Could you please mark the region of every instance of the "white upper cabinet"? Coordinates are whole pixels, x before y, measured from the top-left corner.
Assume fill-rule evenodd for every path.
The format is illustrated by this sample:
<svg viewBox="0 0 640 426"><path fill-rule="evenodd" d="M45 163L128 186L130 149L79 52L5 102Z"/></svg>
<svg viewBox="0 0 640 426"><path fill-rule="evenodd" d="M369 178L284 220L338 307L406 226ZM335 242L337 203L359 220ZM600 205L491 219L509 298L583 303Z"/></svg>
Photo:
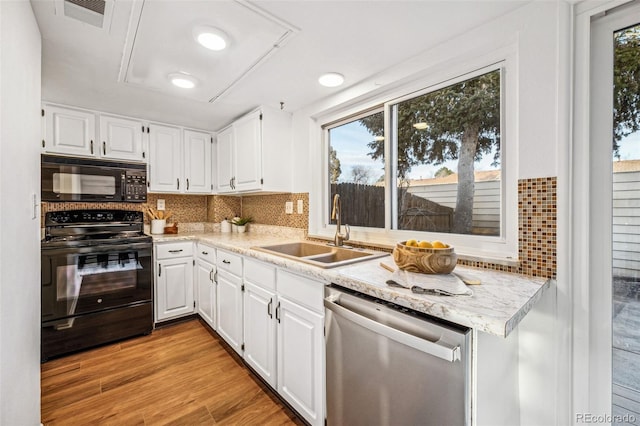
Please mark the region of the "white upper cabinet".
<svg viewBox="0 0 640 426"><path fill-rule="evenodd" d="M212 151L212 136L208 133L200 132L189 130L184 130L184 174L185 184L184 188L186 193L210 193L212 190L211 178L212 180L212 163L211 159Z"/></svg>
<svg viewBox="0 0 640 426"><path fill-rule="evenodd" d="M150 124L149 141L149 190L154 191L172 193L179 193L184 190L185 184L183 180L181 183L182 175L182 147L181 132L180 128L155 124Z"/></svg>
<svg viewBox="0 0 640 426"><path fill-rule="evenodd" d="M146 154L143 147L143 140L144 134L146 128L141 120L136 120L108 115L100 115L99 119L100 127L100 152L102 157L116 159L135 161L145 161Z"/></svg>
<svg viewBox="0 0 640 426"><path fill-rule="evenodd" d="M233 127L228 127L217 134L217 153L216 157L217 189L218 192L233 192L232 186L232 182L234 170L233 162L234 160L234 131Z"/></svg>
<svg viewBox="0 0 640 426"><path fill-rule="evenodd" d="M211 159L213 139L210 133L202 132L155 124L150 124L149 129L149 190L153 192L174 193L201 193L210 194L212 190L212 182Z"/></svg>
<svg viewBox="0 0 640 426"><path fill-rule="evenodd" d="M48 153L129 161L147 162L149 170L148 177L150 192L211 194L214 190L213 173L213 138L211 133L158 123L149 124L143 120L53 104L43 103L43 130L42 151ZM231 170L232 164L229 160L221 163ZM231 176L223 181L230 182ZM254 171L248 175L255 175Z"/></svg>
<svg viewBox="0 0 640 426"><path fill-rule="evenodd" d="M292 167L291 114L264 106L235 121L218 135L216 167L217 171L217 191L221 193L274 191L289 192L292 187L291 173Z"/></svg>
<svg viewBox="0 0 640 426"><path fill-rule="evenodd" d="M68 108L45 104L43 105L44 117L45 137L42 144L43 151L49 153L84 156L98 156L98 149L96 137L95 114L84 110Z"/></svg>
<svg viewBox="0 0 640 426"><path fill-rule="evenodd" d="M233 124L235 136L235 144L234 157L236 158L233 185L235 191L243 191L260 189L261 185L262 171L262 135L261 131L262 125L263 115L262 111L254 111L254 112L240 119Z"/></svg>

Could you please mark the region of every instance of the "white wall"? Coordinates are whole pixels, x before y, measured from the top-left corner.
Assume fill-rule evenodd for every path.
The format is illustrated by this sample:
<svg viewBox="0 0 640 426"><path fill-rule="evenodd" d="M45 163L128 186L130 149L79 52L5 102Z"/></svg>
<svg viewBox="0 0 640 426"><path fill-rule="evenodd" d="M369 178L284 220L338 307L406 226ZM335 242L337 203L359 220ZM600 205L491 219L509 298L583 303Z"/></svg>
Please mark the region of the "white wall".
<svg viewBox="0 0 640 426"><path fill-rule="evenodd" d="M475 56L479 56L513 46L516 51L517 73L516 85L506 90L515 90L515 105L504 105L505 109L516 111L515 120L506 124L516 128L515 140L505 141L505 147L517 150L517 178L557 176L556 151L559 83L558 58L559 33L563 35L570 22L560 21L559 2L532 2L484 26L470 30L462 36L452 39L360 84L349 87L294 113L294 140L297 145L297 158L314 164L317 159L316 151L319 141L309 139L309 119L333 111L361 110L361 105L378 104L377 98L384 99L384 94L392 91L397 87L442 71L452 64L462 63ZM316 183L309 173L310 168L298 163L295 191L311 191ZM306 142L306 151L301 145Z"/></svg>
<svg viewBox="0 0 640 426"><path fill-rule="evenodd" d="M516 66L507 71L515 74L515 84L507 86L508 96L504 108L511 116L506 124L511 137L504 140L504 148L514 160L509 165L509 176L504 175L504 180L513 183L520 179L557 176L563 180L569 167L566 154L570 125L571 78L570 74L572 37L572 2L559 1L555 2L530 2L486 25L473 29L360 84L345 89L294 114L294 138L298 163L294 172L295 192L310 192L310 232L314 232L314 226L321 226L322 179L321 156L321 135L313 118L336 114L354 112L379 103L386 96L398 91L398 87L443 71L447 66L458 66L479 56L512 52ZM550 325L549 336L538 336L552 353L537 359L535 363L527 362L528 371L533 372L521 385L533 384L525 393L528 400L521 413L521 422L525 424L564 423L570 416L570 374L558 369L558 365L567 366L571 353L560 348L570 346L570 319L565 315L558 316L555 299L540 308L545 314L545 323ZM568 262L558 263L558 277L567 277ZM549 407L551 401L561 401L560 405L545 413L530 407ZM566 193L558 194L559 211L566 212ZM563 253L567 235L561 230L558 241L559 251ZM566 191L568 183L564 180L558 182L559 191ZM517 222L517 217L510 217L510 224ZM565 288L566 282L559 283L558 288ZM558 223L567 223L562 217ZM535 385L530 381L535 376ZM515 209L509 213L515 216Z"/></svg>
<svg viewBox="0 0 640 426"><path fill-rule="evenodd" d="M41 47L40 34L29 2L25 0L0 1L0 247L0 425L38 425L40 421L40 255L39 247L40 212L33 218L33 193L39 198L39 147L40 133Z"/></svg>

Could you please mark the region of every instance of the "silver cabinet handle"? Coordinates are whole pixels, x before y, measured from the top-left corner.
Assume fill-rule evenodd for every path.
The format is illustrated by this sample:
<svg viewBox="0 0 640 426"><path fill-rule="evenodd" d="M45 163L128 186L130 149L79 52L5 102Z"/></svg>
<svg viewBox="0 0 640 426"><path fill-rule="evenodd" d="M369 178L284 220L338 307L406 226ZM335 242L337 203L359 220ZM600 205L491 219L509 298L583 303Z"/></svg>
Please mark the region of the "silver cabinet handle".
<svg viewBox="0 0 640 426"><path fill-rule="evenodd" d="M180 189L180 185L179 178L177 178L177 190L178 190Z"/></svg>
<svg viewBox="0 0 640 426"><path fill-rule="evenodd" d="M106 155L106 143L107 142L103 141L103 155Z"/></svg>
<svg viewBox="0 0 640 426"><path fill-rule="evenodd" d="M159 269L158 274L159 278L161 275L161 264L158 264Z"/></svg>
<svg viewBox="0 0 640 426"><path fill-rule="evenodd" d="M189 180L187 177L186 182L186 189L188 192L189 188Z"/></svg>
<svg viewBox="0 0 640 426"><path fill-rule="evenodd" d="M276 309L276 318L278 323L280 323L280 302L278 302Z"/></svg>
<svg viewBox="0 0 640 426"><path fill-rule="evenodd" d="M90 153L93 154L94 154L93 141L92 139L90 142Z"/></svg>
<svg viewBox="0 0 640 426"><path fill-rule="evenodd" d="M205 251L202 251L203 256L204 255L208 255L209 253Z"/></svg>
<svg viewBox="0 0 640 426"><path fill-rule="evenodd" d="M211 282L214 282L213 273L214 273L214 269L211 269L209 276Z"/></svg>
<svg viewBox="0 0 640 426"><path fill-rule="evenodd" d="M336 314L373 332L426 353L450 362L454 362L461 359L460 346L449 347L439 343L430 341L407 333L360 315L338 304L339 298L334 296L324 300L324 307Z"/></svg>
<svg viewBox="0 0 640 426"><path fill-rule="evenodd" d="M227 260L223 260L222 262L226 264L230 264L231 262Z"/></svg>
<svg viewBox="0 0 640 426"><path fill-rule="evenodd" d="M233 178L230 178L229 183L230 188L233 189L233 185L232 182Z"/></svg>
<svg viewBox="0 0 640 426"><path fill-rule="evenodd" d="M179 253L183 251L183 249L176 249L172 250L169 250L169 253Z"/></svg>
<svg viewBox="0 0 640 426"><path fill-rule="evenodd" d="M273 299L271 298L268 304L267 309L268 316L271 318L273 318L272 309Z"/></svg>

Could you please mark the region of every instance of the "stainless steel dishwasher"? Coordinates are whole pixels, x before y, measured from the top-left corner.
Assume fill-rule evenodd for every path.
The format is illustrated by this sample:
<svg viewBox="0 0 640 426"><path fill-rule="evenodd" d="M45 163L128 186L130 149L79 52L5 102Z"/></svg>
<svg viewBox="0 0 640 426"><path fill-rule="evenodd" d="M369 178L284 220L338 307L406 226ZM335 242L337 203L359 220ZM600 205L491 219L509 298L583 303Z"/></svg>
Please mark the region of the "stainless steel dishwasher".
<svg viewBox="0 0 640 426"><path fill-rule="evenodd" d="M326 389L328 425L395 425L471 425L470 370L471 329L455 325L364 295L331 284L325 290Z"/></svg>

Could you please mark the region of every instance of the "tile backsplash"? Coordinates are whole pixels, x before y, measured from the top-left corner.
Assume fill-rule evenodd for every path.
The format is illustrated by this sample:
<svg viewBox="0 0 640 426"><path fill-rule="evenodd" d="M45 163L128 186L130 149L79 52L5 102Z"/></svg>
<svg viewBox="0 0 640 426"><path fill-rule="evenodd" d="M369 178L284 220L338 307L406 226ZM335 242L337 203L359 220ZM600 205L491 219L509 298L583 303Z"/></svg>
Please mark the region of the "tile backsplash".
<svg viewBox="0 0 640 426"><path fill-rule="evenodd" d="M286 193L245 196L196 195L148 194L148 205L155 208L158 199L165 199L166 210L173 213L173 220L182 223L204 223L217 224L225 218L231 219L234 215L251 216L256 224L286 227L307 231L309 224L309 193ZM556 193L557 179L553 177L518 180L518 212L519 266L509 266L487 262L464 260L459 260L460 264L486 269L498 270L542 277L554 278L556 273ZM50 203L42 202L42 215L48 211L83 209L119 209L144 211L146 204L122 203ZM293 202L293 214L285 214L285 202ZM298 199L303 201L303 214L297 214Z"/></svg>

